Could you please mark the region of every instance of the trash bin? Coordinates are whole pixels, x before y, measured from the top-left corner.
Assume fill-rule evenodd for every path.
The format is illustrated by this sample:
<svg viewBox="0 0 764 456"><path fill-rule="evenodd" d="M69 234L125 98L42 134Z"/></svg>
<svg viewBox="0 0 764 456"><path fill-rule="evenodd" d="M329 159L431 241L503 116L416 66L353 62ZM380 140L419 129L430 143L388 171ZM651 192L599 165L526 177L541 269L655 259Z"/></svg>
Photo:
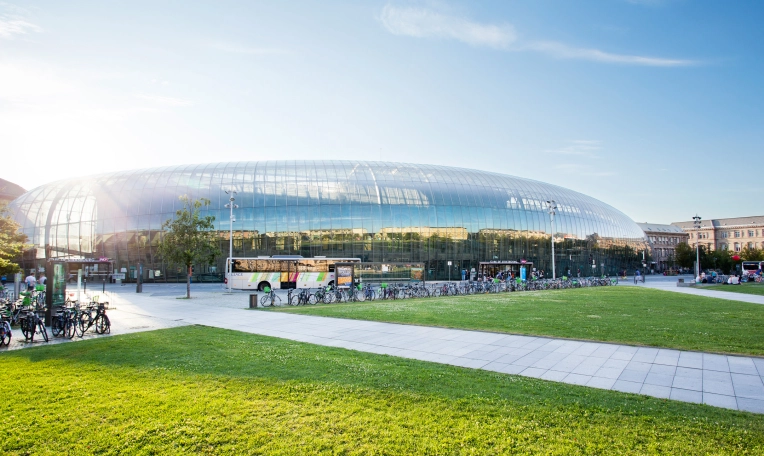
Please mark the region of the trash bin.
<svg viewBox="0 0 764 456"><path fill-rule="evenodd" d="M249 299L249 308L257 308L258 304L258 295L256 294L250 294Z"/></svg>

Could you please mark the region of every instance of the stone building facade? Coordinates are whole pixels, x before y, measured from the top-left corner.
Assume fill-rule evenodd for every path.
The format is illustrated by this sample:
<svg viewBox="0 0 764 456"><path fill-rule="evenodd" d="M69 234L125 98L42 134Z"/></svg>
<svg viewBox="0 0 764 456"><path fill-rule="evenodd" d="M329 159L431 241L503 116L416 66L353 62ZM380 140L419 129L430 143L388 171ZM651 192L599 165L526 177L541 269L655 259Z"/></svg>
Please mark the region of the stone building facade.
<svg viewBox="0 0 764 456"><path fill-rule="evenodd" d="M689 238L688 234L679 227L674 225L670 225L650 223L636 223L644 232L648 239L653 263L650 268L659 271L663 271L672 267L674 262L676 246L683 242L688 242Z"/></svg>
<svg viewBox="0 0 764 456"><path fill-rule="evenodd" d="M703 246L710 250L716 249L729 250L740 252L744 247L763 249L764 245L764 216L751 216L734 218L702 220L700 228L697 233L692 221L680 222L675 222L671 224L680 228L689 235L689 244L694 246L697 240Z"/></svg>

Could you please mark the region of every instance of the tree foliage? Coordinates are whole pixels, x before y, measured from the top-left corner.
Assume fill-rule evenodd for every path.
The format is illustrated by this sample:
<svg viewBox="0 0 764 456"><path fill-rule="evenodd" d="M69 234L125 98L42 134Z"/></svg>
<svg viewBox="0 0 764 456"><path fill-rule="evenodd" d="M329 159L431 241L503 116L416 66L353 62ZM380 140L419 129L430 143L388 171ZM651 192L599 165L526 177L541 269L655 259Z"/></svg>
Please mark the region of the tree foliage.
<svg viewBox="0 0 764 456"><path fill-rule="evenodd" d="M754 248L750 248L746 246L746 247L741 250L740 255L741 259L745 261L764 261L764 249Z"/></svg>
<svg viewBox="0 0 764 456"><path fill-rule="evenodd" d="M6 203L2 202L0 205L0 274L10 274L20 271L20 267L17 263L25 246L27 239L26 235L20 232L20 225L11 217Z"/></svg>
<svg viewBox="0 0 764 456"><path fill-rule="evenodd" d="M720 269L725 274L729 274L734 268L734 262L732 258L732 251L718 249L706 252L703 249L701 256L701 264L704 269Z"/></svg>
<svg viewBox="0 0 764 456"><path fill-rule="evenodd" d="M692 267L696 258L696 254L695 249L685 242L683 242L676 245L674 254L676 263L681 267L688 268Z"/></svg>
<svg viewBox="0 0 764 456"><path fill-rule="evenodd" d="M187 268L187 298L190 298L190 283L193 264L204 264L211 265L221 253L218 240L213 230L215 217L211 215L201 216L201 208L210 205L209 199L203 199L191 201L188 196L184 195L179 198L183 203L183 208L177 211L174 219L166 220L161 227L165 232L159 245L158 251L163 260L171 264L182 265Z"/></svg>

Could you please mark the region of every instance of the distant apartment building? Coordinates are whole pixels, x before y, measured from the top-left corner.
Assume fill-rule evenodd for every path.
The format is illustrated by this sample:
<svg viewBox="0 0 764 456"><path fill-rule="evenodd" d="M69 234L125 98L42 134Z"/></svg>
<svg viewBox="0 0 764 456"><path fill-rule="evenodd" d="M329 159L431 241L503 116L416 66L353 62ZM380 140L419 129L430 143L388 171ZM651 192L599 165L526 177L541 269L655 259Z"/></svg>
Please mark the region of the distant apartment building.
<svg viewBox="0 0 764 456"><path fill-rule="evenodd" d="M701 220L700 228L696 231L693 221L675 222L671 224L680 228L689 235L689 244L694 246L696 241L709 250L718 249L739 252L744 248L764 248L764 216L750 216L733 218Z"/></svg>
<svg viewBox="0 0 764 456"><path fill-rule="evenodd" d="M689 236L679 226L651 223L636 223L644 232L648 239L653 263L652 268L658 271L662 271L672 266L675 258L675 249L677 245L683 242L688 242Z"/></svg>

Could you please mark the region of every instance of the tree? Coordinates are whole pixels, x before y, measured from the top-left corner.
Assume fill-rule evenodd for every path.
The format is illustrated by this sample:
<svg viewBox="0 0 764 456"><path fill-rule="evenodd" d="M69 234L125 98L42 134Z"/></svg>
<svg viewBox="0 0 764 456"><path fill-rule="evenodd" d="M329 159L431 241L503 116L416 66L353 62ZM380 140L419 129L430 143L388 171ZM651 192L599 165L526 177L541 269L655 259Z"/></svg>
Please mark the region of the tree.
<svg viewBox="0 0 764 456"><path fill-rule="evenodd" d="M704 268L721 269L724 274L728 274L734 267L734 263L732 259L732 253L728 250L723 250L717 249L708 252L700 259Z"/></svg>
<svg viewBox="0 0 764 456"><path fill-rule="evenodd" d="M196 200L192 202L188 196L184 195L179 198L183 203L183 208L177 211L175 218L164 222L162 228L165 232L159 245L158 253L167 263L182 265L187 268L187 298L190 298L190 284L193 264L213 264L217 256L221 254L219 243L214 231L214 216L210 215L202 217L199 210L211 203L208 199Z"/></svg>
<svg viewBox="0 0 764 456"><path fill-rule="evenodd" d="M743 261L764 261L764 249L750 248L746 246L741 250L740 256Z"/></svg>
<svg viewBox="0 0 764 456"><path fill-rule="evenodd" d="M685 241L676 245L675 250L675 260L678 265L685 268L689 268L693 266L693 264L696 259L696 254L695 249L689 246Z"/></svg>
<svg viewBox="0 0 764 456"><path fill-rule="evenodd" d="M25 247L25 243L27 240L27 236L20 232L20 225L11 217L6 202L0 203L0 274L10 274L20 271L20 268L16 261L20 256Z"/></svg>

